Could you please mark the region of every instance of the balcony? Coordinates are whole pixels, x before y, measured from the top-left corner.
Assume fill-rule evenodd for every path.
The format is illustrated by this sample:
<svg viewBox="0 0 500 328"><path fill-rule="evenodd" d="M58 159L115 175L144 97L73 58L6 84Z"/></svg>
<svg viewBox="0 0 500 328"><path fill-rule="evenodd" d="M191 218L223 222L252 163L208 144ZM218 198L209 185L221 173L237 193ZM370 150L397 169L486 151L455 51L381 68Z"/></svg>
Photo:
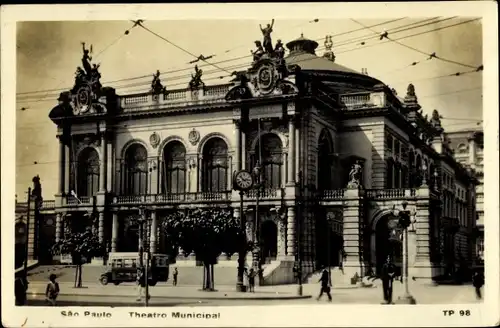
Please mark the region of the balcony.
<svg viewBox="0 0 500 328"><path fill-rule="evenodd" d="M345 189L336 189L332 190L325 190L320 193L319 197L320 199L325 201L330 200L342 200L344 197Z"/></svg>
<svg viewBox="0 0 500 328"><path fill-rule="evenodd" d="M193 93L189 88L183 89L171 90L165 95L154 95L149 93L120 96L120 103L123 113L130 113L151 110L160 108L168 110L169 107L173 108L181 106L201 104L221 103L225 103L225 97L232 85L230 84L223 85L208 86Z"/></svg>
<svg viewBox="0 0 500 328"><path fill-rule="evenodd" d="M284 196L284 189L278 188L263 188L265 189L261 189L259 195L259 199L265 200L282 199ZM247 198L252 200L257 198L257 190L249 190L245 195Z"/></svg>
<svg viewBox="0 0 500 328"><path fill-rule="evenodd" d="M416 197L417 194L416 189L367 189L365 195L366 198L376 200L385 200L404 199L412 197Z"/></svg>
<svg viewBox="0 0 500 328"><path fill-rule="evenodd" d="M41 205L40 210L54 210L55 208L55 200L44 200Z"/></svg>
<svg viewBox="0 0 500 328"><path fill-rule="evenodd" d="M223 192L201 192L170 194L161 194L139 195L122 195L113 197L112 203L115 205L129 205L146 204L150 205L157 204L155 205L170 204L195 203L212 202L226 202L231 200L231 191L227 191Z"/></svg>
<svg viewBox="0 0 500 328"><path fill-rule="evenodd" d="M89 206L93 206L93 197L91 196L79 196L78 199L70 195L66 195L64 199L64 205L69 206L81 206L85 207Z"/></svg>

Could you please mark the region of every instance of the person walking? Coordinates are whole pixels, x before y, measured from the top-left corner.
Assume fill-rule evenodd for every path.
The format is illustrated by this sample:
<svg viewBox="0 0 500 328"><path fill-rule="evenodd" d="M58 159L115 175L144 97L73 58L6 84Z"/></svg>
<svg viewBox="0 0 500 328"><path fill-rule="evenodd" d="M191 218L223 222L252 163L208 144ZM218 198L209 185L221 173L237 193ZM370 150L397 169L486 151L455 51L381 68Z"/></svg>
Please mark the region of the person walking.
<svg viewBox="0 0 500 328"><path fill-rule="evenodd" d="M253 268L250 268L250 269L247 274L249 288L249 292L256 292L254 291L255 283L255 279L256 273Z"/></svg>
<svg viewBox="0 0 500 328"><path fill-rule="evenodd" d="M23 270L23 272L19 274L16 273L17 277L15 279L15 305L18 306L22 306L26 304L27 296L28 282L25 275Z"/></svg>
<svg viewBox="0 0 500 328"><path fill-rule="evenodd" d="M144 270L143 268L139 268L137 272L138 293L137 301L141 301L143 297L147 297L149 301L150 298L150 294L146 295L146 280L147 278L145 274L144 275Z"/></svg>
<svg viewBox="0 0 500 328"><path fill-rule="evenodd" d="M473 285L475 288L476 297L478 300L482 299L481 288L483 287L484 283L484 275L478 268L474 273L472 279Z"/></svg>
<svg viewBox="0 0 500 328"><path fill-rule="evenodd" d="M332 301L332 297L330 291L331 291L330 276L328 270L325 268L322 273L321 277L318 282L322 283L321 284L321 288L320 293L317 298L318 301L322 296L324 292L325 293L326 293L330 302Z"/></svg>
<svg viewBox="0 0 500 328"><path fill-rule="evenodd" d="M395 273L395 269L394 265L391 261L390 257L387 257L386 262L383 266L382 269L382 274L383 292L385 304L392 304L392 300L393 282Z"/></svg>
<svg viewBox="0 0 500 328"><path fill-rule="evenodd" d="M177 267L175 267L173 273L173 286L177 286L178 278L178 271Z"/></svg>
<svg viewBox="0 0 500 328"><path fill-rule="evenodd" d="M56 306L56 300L60 291L59 285L57 281L56 280L57 276L55 274L51 274L49 277L49 282L47 285L45 293L46 299L47 302L52 306Z"/></svg>

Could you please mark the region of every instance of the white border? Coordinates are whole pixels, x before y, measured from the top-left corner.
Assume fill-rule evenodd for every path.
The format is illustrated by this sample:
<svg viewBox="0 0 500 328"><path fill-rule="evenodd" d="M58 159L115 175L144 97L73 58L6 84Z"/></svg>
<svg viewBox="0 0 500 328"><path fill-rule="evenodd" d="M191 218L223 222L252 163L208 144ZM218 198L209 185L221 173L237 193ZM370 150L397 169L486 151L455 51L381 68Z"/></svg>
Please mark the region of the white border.
<svg viewBox="0 0 500 328"><path fill-rule="evenodd" d="M27 327L128 326L342 326L491 326L499 323L499 257L498 156L498 24L496 2L470 1L459 2L405 3L357 3L329 4L325 3L261 4L223 4L85 5L1 6L1 109L1 146L2 164L1 168L2 252L2 322L5 326L21 326L27 317ZM488 227L485 233L486 285L483 304L469 305L427 305L405 306L353 305L330 305L198 308L204 312L221 312L221 320L209 320L135 319L127 317L127 308L106 309L113 314L113 319L102 319L64 318L58 314L62 308L14 308L13 303L13 261L4 260L13 256L14 220L15 160L15 123L16 57L15 53L16 21L65 20L106 20L145 19L149 20L202 19L308 19L312 17L329 18L385 18L409 16L428 17L431 12L433 16L455 16L482 17L484 46L483 99L485 146L484 158L485 184L485 221ZM443 310L454 310L469 309L473 315L444 317ZM154 308L141 309L144 312L154 312ZM160 308L168 313L171 309ZM176 306L176 310L184 309Z"/></svg>

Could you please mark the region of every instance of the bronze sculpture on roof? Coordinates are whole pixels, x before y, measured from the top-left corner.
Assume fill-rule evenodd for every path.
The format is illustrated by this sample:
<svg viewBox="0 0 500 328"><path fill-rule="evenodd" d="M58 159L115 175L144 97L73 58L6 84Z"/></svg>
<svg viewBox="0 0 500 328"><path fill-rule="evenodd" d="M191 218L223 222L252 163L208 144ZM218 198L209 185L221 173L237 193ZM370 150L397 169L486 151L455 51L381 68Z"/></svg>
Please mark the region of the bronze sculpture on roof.
<svg viewBox="0 0 500 328"><path fill-rule="evenodd" d="M264 37L263 44L265 51L269 53L273 53L273 47L272 43L271 34L273 31L274 20L273 18L271 24L266 24L268 25L264 28L261 27L263 26L259 24L259 26Z"/></svg>

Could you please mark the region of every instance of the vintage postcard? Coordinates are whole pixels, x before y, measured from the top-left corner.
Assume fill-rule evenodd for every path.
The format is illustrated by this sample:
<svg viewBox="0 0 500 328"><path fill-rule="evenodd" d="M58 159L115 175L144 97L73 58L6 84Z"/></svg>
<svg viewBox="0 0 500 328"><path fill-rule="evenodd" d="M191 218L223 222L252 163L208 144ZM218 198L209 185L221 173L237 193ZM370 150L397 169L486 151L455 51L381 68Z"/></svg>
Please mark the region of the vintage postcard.
<svg viewBox="0 0 500 328"><path fill-rule="evenodd" d="M422 3L328 3L3 6L1 11L2 291L2 325L13 327L325 326L493 326L499 324L498 101L498 16L495 2L462 1Z"/></svg>

